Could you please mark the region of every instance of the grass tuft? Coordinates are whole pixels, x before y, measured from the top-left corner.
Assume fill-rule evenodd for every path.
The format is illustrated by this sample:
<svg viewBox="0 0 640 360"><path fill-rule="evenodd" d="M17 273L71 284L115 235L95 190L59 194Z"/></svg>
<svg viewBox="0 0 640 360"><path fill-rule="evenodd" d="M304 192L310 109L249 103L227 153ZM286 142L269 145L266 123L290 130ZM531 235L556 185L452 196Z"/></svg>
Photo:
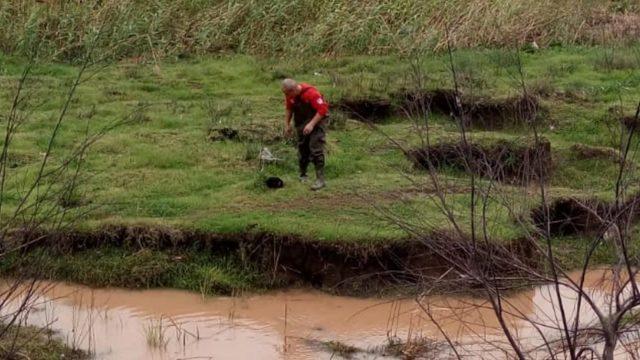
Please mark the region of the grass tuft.
<svg viewBox="0 0 640 360"><path fill-rule="evenodd" d="M149 347L157 349L165 349L169 342L166 332L167 332L167 328L164 324L162 317L156 320L151 319L147 325L146 325L144 330L147 344Z"/></svg>

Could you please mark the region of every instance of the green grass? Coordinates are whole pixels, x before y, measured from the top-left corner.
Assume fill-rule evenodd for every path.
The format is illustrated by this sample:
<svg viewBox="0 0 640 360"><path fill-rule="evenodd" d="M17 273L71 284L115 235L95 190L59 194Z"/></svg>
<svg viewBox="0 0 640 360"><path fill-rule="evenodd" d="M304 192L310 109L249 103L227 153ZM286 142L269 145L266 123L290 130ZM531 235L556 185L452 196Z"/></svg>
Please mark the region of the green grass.
<svg viewBox="0 0 640 360"><path fill-rule="evenodd" d="M96 249L81 251L73 254L65 253L52 253L51 250L37 249L26 254L12 254L5 257L0 268L0 273L11 276L17 275L69 281L97 287L114 287L141 288L164 287L184 289L198 292L203 295L222 294L228 295L249 289L254 290L263 289L275 285L267 276L242 264L236 255L218 256L191 251L173 252L149 250L132 251L120 248L108 247L101 247Z"/></svg>
<svg viewBox="0 0 640 360"><path fill-rule="evenodd" d="M344 95L388 94L412 84L406 81L410 70L408 60L389 56L324 58L294 62L232 55L161 62L157 71L154 63L117 63L102 69L80 86L76 100L56 142L53 160L60 162L87 128L93 133L106 124L134 112L137 121L111 131L90 150L78 191L60 203L94 205L94 211L77 226L97 227L104 224L160 224L217 233L264 231L313 239L345 241L387 241L405 238L405 234L385 220L386 211L375 210L373 206L401 214L410 222L436 224L446 223L433 197L412 191L411 180L425 183L425 179L385 137L357 121L347 120L343 126L329 131L327 166L328 189L315 193L296 181L296 151L290 143L276 140L282 133L283 111L278 74L284 71L300 80L316 84L332 103ZM552 94L542 99L544 124L542 135L551 141L557 165L550 191L553 196L611 196L616 164L600 159L579 159L571 152L571 145L610 146L612 137L603 119L621 100L629 114L640 96L640 74L633 68L603 68L602 62L610 49L594 47L568 47L522 54L526 81L548 89ZM10 171L3 211L8 213L20 198L26 179L32 178L69 84L78 69L69 65L49 63L36 65L28 89L39 104L16 136L10 155L16 162ZM480 96L504 98L518 94L513 57L504 50L477 50L456 51L455 57L465 89L471 87ZM430 88L452 87L444 55L431 55L420 58L420 67ZM488 209L494 238L507 239L521 236L521 230L497 199ZM0 56L0 93L4 102L9 100L21 70L19 58ZM419 139L410 121L398 118L382 123L378 129L406 145L419 145ZM522 139L529 135L525 129L512 128L501 131L473 131L471 141L494 141L498 139ZM431 135L434 141L457 139L456 126L444 116L433 116ZM207 140L211 128L236 127L245 137L244 142ZM462 224L467 228L469 195L463 192L449 196ZM263 145L285 161L262 170L254 154ZM520 188L504 185L503 192L523 201L517 205L524 214L534 202ZM283 177L286 185L282 190L268 190L261 185L261 180L270 175ZM468 186L468 179L460 173L442 174L461 187ZM616 50L616 55L632 60L638 50L637 46Z"/></svg>
<svg viewBox="0 0 640 360"><path fill-rule="evenodd" d="M304 279L297 283L291 282L290 276L273 273L273 269L260 263L242 263L239 250L226 255L214 254L199 250L154 250L146 249L137 251L127 248L108 246L101 246L93 249L70 252L64 252L41 248L24 253L11 253L5 256L0 264L0 275L10 277L22 276L55 281L67 281L97 287L154 288L159 287L181 289L199 293L204 296L215 295L233 295L248 291L255 292L295 285L304 285ZM327 286L323 290L335 292L335 290ZM352 294L363 295L353 290Z"/></svg>
<svg viewBox="0 0 640 360"><path fill-rule="evenodd" d="M76 360L83 360L92 358L86 352L79 350L75 350L65 345L63 341L59 339L55 333L47 329L40 329L28 326L11 326L0 340L0 355L4 359L22 359L22 358L34 360L57 360L61 359Z"/></svg>

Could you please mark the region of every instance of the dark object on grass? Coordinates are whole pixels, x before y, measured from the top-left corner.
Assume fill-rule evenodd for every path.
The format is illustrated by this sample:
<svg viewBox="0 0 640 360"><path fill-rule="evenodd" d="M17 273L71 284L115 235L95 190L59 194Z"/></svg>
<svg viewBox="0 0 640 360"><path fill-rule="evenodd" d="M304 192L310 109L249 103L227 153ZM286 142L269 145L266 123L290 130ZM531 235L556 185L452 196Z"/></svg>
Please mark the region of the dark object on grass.
<svg viewBox="0 0 640 360"><path fill-rule="evenodd" d="M284 184L283 180L277 177L268 177L265 182L267 187L273 189L281 188L285 185Z"/></svg>
<svg viewBox="0 0 640 360"><path fill-rule="evenodd" d="M238 139L239 135L239 131L231 128L221 128L219 129L211 129L209 133L209 139L212 141L235 140Z"/></svg>

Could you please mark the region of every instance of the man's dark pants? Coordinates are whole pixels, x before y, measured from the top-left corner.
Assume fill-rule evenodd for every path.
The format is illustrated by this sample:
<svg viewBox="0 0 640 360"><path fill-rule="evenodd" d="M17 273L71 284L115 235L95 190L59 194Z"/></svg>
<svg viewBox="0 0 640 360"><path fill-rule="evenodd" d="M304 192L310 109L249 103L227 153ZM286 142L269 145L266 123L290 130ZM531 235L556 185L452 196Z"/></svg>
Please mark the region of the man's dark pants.
<svg viewBox="0 0 640 360"><path fill-rule="evenodd" d="M312 132L308 135L303 135L303 128L316 116L316 111L311 104L305 102L299 99L296 104L292 109L294 123L297 135L300 173L301 176L306 176L308 166L311 161L315 165L316 175L323 179L323 172L325 161L324 156L324 152L326 125L328 124L328 117L325 116L314 128Z"/></svg>
<svg viewBox="0 0 640 360"><path fill-rule="evenodd" d="M309 135L304 135L303 132L304 126L296 126L297 139L297 143L299 159L300 175L306 175L306 174L309 163L313 163L317 172L322 173L325 163L324 153L326 126L326 119L324 119L319 123L317 124Z"/></svg>

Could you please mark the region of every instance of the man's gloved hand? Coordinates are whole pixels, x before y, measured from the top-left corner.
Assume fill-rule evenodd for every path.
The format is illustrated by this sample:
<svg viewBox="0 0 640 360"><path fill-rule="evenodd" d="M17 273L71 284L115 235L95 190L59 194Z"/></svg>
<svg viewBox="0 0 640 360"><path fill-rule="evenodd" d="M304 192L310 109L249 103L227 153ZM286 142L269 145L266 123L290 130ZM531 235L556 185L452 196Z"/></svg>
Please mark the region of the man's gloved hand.
<svg viewBox="0 0 640 360"><path fill-rule="evenodd" d="M292 129L291 125L286 125L284 131L285 138L286 137L291 137L293 133L293 129Z"/></svg>

